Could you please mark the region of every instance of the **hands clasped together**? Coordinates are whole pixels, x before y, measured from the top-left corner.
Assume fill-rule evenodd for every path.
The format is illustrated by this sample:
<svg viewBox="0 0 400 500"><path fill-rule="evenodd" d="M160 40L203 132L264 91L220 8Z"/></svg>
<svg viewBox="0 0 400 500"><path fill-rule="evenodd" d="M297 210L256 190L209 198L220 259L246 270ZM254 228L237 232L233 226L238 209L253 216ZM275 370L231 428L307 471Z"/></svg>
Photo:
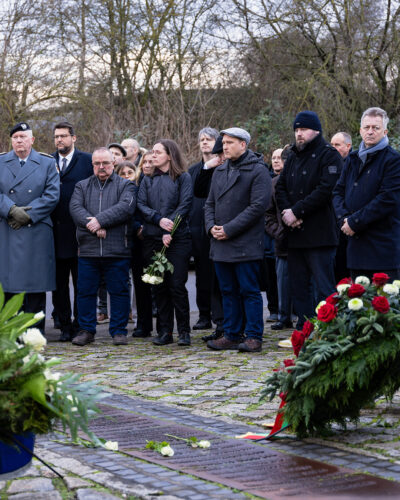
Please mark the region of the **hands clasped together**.
<svg viewBox="0 0 400 500"><path fill-rule="evenodd" d="M8 224L12 229L17 230L31 222L31 219L27 211L31 210L32 206L26 206L20 207L14 204L10 209L8 215Z"/></svg>
<svg viewBox="0 0 400 500"><path fill-rule="evenodd" d="M97 237L104 239L106 238L106 229L101 228L101 227L96 217L88 217L86 218L90 220L89 221L86 225L87 229L92 233L96 233Z"/></svg>

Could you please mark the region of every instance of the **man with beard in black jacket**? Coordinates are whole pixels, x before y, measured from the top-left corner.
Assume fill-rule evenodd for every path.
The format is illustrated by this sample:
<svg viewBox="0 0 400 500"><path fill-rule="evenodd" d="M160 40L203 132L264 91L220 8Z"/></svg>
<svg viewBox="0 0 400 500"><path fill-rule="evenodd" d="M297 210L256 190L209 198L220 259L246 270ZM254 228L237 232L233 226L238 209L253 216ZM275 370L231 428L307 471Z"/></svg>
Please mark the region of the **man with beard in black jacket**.
<svg viewBox="0 0 400 500"><path fill-rule="evenodd" d="M322 129L318 115L311 111L302 111L296 116L293 126L295 133L295 144L276 185L276 199L288 236L288 263L292 298L295 312L298 316L297 329L301 329L306 319L314 316L316 303L326 298L335 290L334 263L336 248L338 241L338 232L332 202L332 191L339 177L342 165L342 160L338 152L322 137Z"/></svg>
<svg viewBox="0 0 400 500"><path fill-rule="evenodd" d="M223 131L223 152L228 161L216 168L212 178L210 192L205 205L205 223L207 234L211 235L211 245L210 256L214 263L222 295L224 319L223 325L224 336L216 340L208 340L207 347L216 350L232 349L247 352L261 352L263 329L263 304L259 285L260 263L264 255L264 215L271 197L271 178L261 156L248 149L251 134L240 128L234 127ZM245 340L240 342L244 313L246 318L244 331Z"/></svg>

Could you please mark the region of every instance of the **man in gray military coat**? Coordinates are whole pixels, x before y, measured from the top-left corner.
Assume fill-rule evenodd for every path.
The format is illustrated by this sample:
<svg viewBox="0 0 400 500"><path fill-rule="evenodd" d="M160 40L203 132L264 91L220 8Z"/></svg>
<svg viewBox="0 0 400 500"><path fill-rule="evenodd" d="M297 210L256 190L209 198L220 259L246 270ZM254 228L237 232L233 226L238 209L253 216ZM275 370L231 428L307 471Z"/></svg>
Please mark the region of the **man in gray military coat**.
<svg viewBox="0 0 400 500"><path fill-rule="evenodd" d="M36 152L32 147L34 140L30 126L26 123L18 123L11 130L12 152L0 154L0 281L6 294L6 299L17 293L26 292L23 308L25 312L36 312L45 311L46 299L46 291L55 290L55 260L51 213L57 204L59 197L59 177L54 158L46 154ZM37 326L44 332L44 318Z"/></svg>

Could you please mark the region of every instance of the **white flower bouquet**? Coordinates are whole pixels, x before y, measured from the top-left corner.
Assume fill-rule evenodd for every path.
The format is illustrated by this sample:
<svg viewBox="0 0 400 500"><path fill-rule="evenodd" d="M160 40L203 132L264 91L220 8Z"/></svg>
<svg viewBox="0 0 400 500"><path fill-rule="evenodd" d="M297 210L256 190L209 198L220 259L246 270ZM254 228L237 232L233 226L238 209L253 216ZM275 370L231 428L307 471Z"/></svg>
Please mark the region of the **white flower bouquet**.
<svg viewBox="0 0 400 500"><path fill-rule="evenodd" d="M169 271L169 272L173 273L174 267L168 260L165 254L167 247L164 245L160 252L154 252L152 259L153 262L145 269L142 277L142 281L149 284L153 285L157 285L163 282L164 278L164 273ZM172 238L182 219L179 213L175 218L173 222L173 227L170 233Z"/></svg>

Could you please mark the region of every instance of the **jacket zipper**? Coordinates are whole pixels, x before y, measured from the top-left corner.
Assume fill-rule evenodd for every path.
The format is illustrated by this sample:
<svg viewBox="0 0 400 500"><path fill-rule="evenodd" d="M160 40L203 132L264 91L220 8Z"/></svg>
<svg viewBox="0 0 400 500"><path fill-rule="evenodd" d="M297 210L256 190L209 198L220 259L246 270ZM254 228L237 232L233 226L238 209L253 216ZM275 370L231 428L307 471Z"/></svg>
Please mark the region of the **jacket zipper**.
<svg viewBox="0 0 400 500"><path fill-rule="evenodd" d="M101 213L102 205L102 198L103 190L105 187L108 180L108 177L103 185L101 185L101 183L97 178L99 185L100 192L99 203L99 213ZM100 242L100 257L104 256L103 255L103 245L102 238L99 238Z"/></svg>

